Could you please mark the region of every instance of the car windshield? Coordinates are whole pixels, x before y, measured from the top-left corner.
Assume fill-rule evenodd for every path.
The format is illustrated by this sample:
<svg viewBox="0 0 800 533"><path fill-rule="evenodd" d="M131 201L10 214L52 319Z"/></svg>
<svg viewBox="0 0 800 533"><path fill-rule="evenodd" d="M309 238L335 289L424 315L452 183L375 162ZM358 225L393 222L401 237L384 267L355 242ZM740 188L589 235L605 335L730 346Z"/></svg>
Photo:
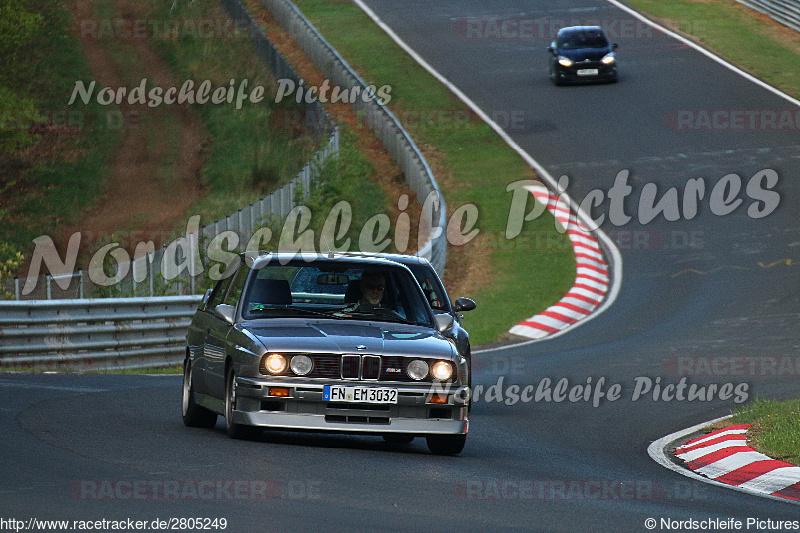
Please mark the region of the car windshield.
<svg viewBox="0 0 800 533"><path fill-rule="evenodd" d="M566 33L560 37L558 43L559 48L568 50L573 49L600 48L604 48L608 46L608 42L604 34L601 30L588 30L584 31Z"/></svg>
<svg viewBox="0 0 800 533"><path fill-rule="evenodd" d="M431 314L425 299L411 273L403 267L361 262L333 261L318 260L313 262L295 261L285 264L273 260L264 266L252 271L243 295L242 314L245 319L299 317L318 317L345 320L369 320L432 326Z"/></svg>

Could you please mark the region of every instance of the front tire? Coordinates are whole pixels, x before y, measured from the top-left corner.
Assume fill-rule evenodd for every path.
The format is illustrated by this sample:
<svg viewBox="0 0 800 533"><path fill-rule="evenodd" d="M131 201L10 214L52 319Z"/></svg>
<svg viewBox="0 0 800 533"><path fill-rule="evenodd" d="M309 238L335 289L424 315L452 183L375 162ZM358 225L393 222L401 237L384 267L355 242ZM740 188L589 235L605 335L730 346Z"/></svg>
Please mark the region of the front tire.
<svg viewBox="0 0 800 533"><path fill-rule="evenodd" d="M460 434L458 435L430 435L426 437L427 446L432 453L438 455L457 455L462 451L465 445L466 438L466 434Z"/></svg>
<svg viewBox="0 0 800 533"><path fill-rule="evenodd" d="M232 421L236 404L235 373L232 366L227 370L226 377L225 412L226 432L229 437L236 439L249 439L257 436L260 430L253 426L239 424Z"/></svg>
<svg viewBox="0 0 800 533"><path fill-rule="evenodd" d="M194 400L194 390L192 376L192 366L191 361L187 358L184 364L184 372L182 402L182 417L185 426L190 427L213 428L217 420L217 414L207 409L196 404Z"/></svg>
<svg viewBox="0 0 800 533"><path fill-rule="evenodd" d="M549 71L549 77L551 81L555 86L559 86L563 84L560 80L558 75L555 70L551 67Z"/></svg>

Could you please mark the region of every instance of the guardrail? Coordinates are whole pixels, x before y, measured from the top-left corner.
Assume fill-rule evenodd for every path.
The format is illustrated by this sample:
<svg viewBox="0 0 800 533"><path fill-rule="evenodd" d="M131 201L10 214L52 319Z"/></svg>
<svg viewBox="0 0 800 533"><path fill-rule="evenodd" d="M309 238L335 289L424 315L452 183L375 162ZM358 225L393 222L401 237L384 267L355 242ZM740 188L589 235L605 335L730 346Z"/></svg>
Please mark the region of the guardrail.
<svg viewBox="0 0 800 533"><path fill-rule="evenodd" d="M0 301L0 370L46 370L75 371L142 368L171 366L182 362L185 351L185 337L189 323L201 300L201 296L82 299L43 301Z"/></svg>
<svg viewBox="0 0 800 533"><path fill-rule="evenodd" d="M357 112L362 112L367 125L381 141L388 152L398 163L409 186L415 193L420 203L424 203L430 193L436 193L440 204L434 211L433 224L427 228L428 241L420 247L418 254L428 259L442 276L446 261L446 208L443 197L431 170L417 146L393 114L375 98L366 103L360 98L352 105ZM324 75L339 87L350 89L358 87L362 94L368 93L367 85L290 0L261 0L278 22L284 27Z"/></svg>
<svg viewBox="0 0 800 533"><path fill-rule="evenodd" d="M736 0L740 3L769 16L778 22L783 24L799 32L800 32L800 1L796 0Z"/></svg>

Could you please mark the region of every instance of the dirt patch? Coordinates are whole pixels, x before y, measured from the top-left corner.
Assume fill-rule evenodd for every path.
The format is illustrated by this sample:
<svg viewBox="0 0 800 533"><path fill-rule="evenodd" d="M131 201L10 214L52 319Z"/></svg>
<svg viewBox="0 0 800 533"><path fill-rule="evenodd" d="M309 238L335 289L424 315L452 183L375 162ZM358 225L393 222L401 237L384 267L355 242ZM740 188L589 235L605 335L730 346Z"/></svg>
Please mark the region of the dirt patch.
<svg viewBox="0 0 800 533"><path fill-rule="evenodd" d="M110 163L105 193L65 235L64 240L74 231L88 232L95 241L108 237L114 232L134 231L159 245L166 239L191 205L203 196L203 187L200 175L207 136L205 129L189 107L175 105L152 108L123 102L118 106L124 120L120 144ZM121 69L126 68L117 62L108 48L108 40L88 38L83 41L86 56L97 86L115 89L128 86L123 80ZM157 85L163 87L179 85L156 51L144 39L131 39L125 42L135 56L137 78L147 78L149 87ZM146 19L146 8L132 0L116 0L115 17L133 19ZM77 0L74 5L75 19L82 20L94 18L90 0Z"/></svg>

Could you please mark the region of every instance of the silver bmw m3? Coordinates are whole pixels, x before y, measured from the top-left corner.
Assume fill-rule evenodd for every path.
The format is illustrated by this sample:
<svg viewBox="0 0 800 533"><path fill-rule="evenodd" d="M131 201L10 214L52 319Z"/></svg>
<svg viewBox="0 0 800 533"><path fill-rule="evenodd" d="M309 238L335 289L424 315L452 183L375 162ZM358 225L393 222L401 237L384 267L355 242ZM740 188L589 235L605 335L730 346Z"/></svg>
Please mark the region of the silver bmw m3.
<svg viewBox="0 0 800 533"><path fill-rule="evenodd" d="M190 324L184 368L182 413L186 426L214 427L218 415L224 415L228 436L245 439L266 428L380 435L390 442L409 442L416 437L425 437L432 453L451 455L462 451L468 430L467 408L469 399L467 362L444 333L454 326L452 314L434 314L417 281L406 266L387 259L341 255L298 256L289 254L240 255L213 289L209 290Z"/></svg>

